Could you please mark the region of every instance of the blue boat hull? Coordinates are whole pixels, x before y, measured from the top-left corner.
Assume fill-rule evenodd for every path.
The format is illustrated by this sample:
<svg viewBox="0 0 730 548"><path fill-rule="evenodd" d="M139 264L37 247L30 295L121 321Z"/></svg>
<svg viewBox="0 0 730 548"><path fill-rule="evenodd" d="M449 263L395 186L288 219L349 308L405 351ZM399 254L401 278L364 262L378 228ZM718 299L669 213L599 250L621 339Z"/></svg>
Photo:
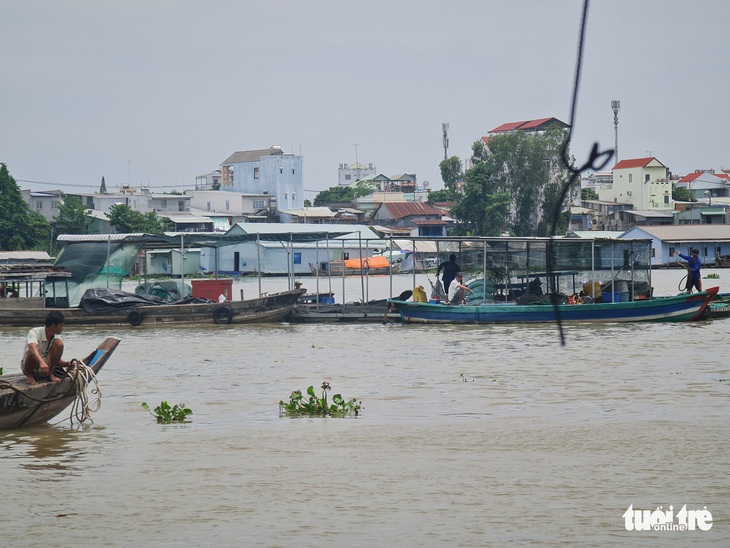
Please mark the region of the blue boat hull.
<svg viewBox="0 0 730 548"><path fill-rule="evenodd" d="M706 292L626 302L553 306L549 304L531 305L519 305L512 303L488 303L476 305L449 305L393 300L388 301L400 314L404 323L456 323L477 324L500 323L544 323L557 321L559 317L562 322L681 322L699 319L719 288L710 288Z"/></svg>

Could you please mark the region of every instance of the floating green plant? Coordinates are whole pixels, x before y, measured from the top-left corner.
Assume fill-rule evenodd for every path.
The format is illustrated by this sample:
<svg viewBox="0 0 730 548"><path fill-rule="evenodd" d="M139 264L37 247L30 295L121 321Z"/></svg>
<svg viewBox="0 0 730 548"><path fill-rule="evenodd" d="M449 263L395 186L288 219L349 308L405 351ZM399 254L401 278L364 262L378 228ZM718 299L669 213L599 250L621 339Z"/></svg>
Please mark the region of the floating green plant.
<svg viewBox="0 0 730 548"><path fill-rule="evenodd" d="M702 278L707 279L719 279L720 277L720 275L716 273L709 273Z"/></svg>
<svg viewBox="0 0 730 548"><path fill-rule="evenodd" d="M316 397L313 386L309 386L306 391L307 397L299 390L294 391L291 393L289 402L280 401L279 404L280 415L299 416L305 415L314 416L324 416L343 417L349 415L358 416L363 403L353 399L346 401L339 393L332 396L332 403L328 402L327 392L331 390L328 381L324 381L321 386L322 392L321 398Z"/></svg>
<svg viewBox="0 0 730 548"><path fill-rule="evenodd" d="M174 422L184 422L188 416L193 414L192 410L186 407L184 403L176 404L174 406L170 406L168 402L162 401L160 405L153 410L152 411L147 403L142 403L142 407L148 411L151 415L156 417L158 423L163 423L168 424Z"/></svg>

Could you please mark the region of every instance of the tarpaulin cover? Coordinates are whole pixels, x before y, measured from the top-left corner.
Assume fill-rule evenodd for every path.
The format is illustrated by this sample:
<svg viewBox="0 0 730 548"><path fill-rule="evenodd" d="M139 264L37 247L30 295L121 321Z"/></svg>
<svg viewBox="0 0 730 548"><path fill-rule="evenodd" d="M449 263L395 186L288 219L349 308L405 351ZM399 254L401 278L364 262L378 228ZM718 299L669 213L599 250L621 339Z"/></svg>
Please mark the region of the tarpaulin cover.
<svg viewBox="0 0 730 548"><path fill-rule="evenodd" d="M344 262L346 268L357 269L363 268L364 269L387 268L391 265L385 256L374 256L374 257L359 259L351 259Z"/></svg>

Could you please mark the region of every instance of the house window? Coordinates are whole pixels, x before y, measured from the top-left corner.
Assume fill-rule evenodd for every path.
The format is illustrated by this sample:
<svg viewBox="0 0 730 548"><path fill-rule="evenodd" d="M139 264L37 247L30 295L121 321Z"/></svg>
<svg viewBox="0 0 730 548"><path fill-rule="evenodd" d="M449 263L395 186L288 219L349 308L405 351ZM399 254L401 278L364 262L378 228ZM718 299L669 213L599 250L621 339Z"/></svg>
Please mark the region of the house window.
<svg viewBox="0 0 730 548"><path fill-rule="evenodd" d="M292 193L292 200L295 200L296 198L296 193Z"/></svg>
<svg viewBox="0 0 730 548"><path fill-rule="evenodd" d="M295 170L293 167L292 169L292 173L294 176L295 172Z"/></svg>
<svg viewBox="0 0 730 548"><path fill-rule="evenodd" d="M645 174L645 182L649 182L650 180L650 176L649 174Z"/></svg>
<svg viewBox="0 0 730 548"><path fill-rule="evenodd" d="M664 203L665 205L669 204L669 196L664 196Z"/></svg>
<svg viewBox="0 0 730 548"><path fill-rule="evenodd" d="M632 181L632 174L629 174L628 177L628 182L631 183Z"/></svg>
<svg viewBox="0 0 730 548"><path fill-rule="evenodd" d="M225 208L227 211L230 210L230 202L231 201L227 200L225 202Z"/></svg>
<svg viewBox="0 0 730 548"><path fill-rule="evenodd" d="M285 193L285 200L288 199L288 193Z"/></svg>
<svg viewBox="0 0 730 548"><path fill-rule="evenodd" d="M178 211L183 212L181 211L185 211L185 202L183 201L178 201Z"/></svg>
<svg viewBox="0 0 730 548"><path fill-rule="evenodd" d="M161 207L162 209L166 209L167 207L167 201L166 199L162 199L161 202Z"/></svg>
<svg viewBox="0 0 730 548"><path fill-rule="evenodd" d="M265 205L265 201L262 199L252 200L252 205L253 209L257 210L260 209L264 209Z"/></svg>
<svg viewBox="0 0 730 548"><path fill-rule="evenodd" d="M254 179L259 179L259 169L258 167L254 167Z"/></svg>
<svg viewBox="0 0 730 548"><path fill-rule="evenodd" d="M283 168L280 167L279 170L281 175L282 173L283 175Z"/></svg>
<svg viewBox="0 0 730 548"><path fill-rule="evenodd" d="M673 247L669 247L669 255L670 257L674 256L675 250L675 248Z"/></svg>
<svg viewBox="0 0 730 548"><path fill-rule="evenodd" d="M58 209L58 201L52 201L51 204L51 209Z"/></svg>
<svg viewBox="0 0 730 548"><path fill-rule="evenodd" d="M347 181L351 180L351 176L352 175L349 174L345 175L345 180L349 180Z"/></svg>
<svg viewBox="0 0 730 548"><path fill-rule="evenodd" d="M206 207L207 211L211 211L211 202L209 201L206 202Z"/></svg>
<svg viewBox="0 0 730 548"><path fill-rule="evenodd" d="M301 264L301 252L295 252L293 255L293 263L296 264Z"/></svg>
<svg viewBox="0 0 730 548"><path fill-rule="evenodd" d="M36 210L42 210L42 205L43 205L42 201L38 200L35 204L36 206Z"/></svg>

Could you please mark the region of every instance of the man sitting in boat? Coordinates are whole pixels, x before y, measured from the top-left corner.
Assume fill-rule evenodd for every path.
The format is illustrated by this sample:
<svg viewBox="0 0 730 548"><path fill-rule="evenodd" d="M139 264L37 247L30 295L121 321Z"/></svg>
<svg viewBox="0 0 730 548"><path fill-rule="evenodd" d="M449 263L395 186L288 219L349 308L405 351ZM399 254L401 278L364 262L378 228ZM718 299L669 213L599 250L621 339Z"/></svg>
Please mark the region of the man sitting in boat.
<svg viewBox="0 0 730 548"><path fill-rule="evenodd" d="M448 292L448 300L449 304L463 304L465 301L467 291L473 295L475 294L472 290L462 283L462 272L457 272L454 280L450 284Z"/></svg>
<svg viewBox="0 0 730 548"><path fill-rule="evenodd" d="M27 384L31 385L36 383L37 377L48 377L53 383L61 380L53 374L58 366L69 370L73 368L72 362L62 360L64 346L60 335L63 330L65 318L61 312L53 311L46 316L43 327L32 328L27 335L21 366L22 371L25 375Z"/></svg>

